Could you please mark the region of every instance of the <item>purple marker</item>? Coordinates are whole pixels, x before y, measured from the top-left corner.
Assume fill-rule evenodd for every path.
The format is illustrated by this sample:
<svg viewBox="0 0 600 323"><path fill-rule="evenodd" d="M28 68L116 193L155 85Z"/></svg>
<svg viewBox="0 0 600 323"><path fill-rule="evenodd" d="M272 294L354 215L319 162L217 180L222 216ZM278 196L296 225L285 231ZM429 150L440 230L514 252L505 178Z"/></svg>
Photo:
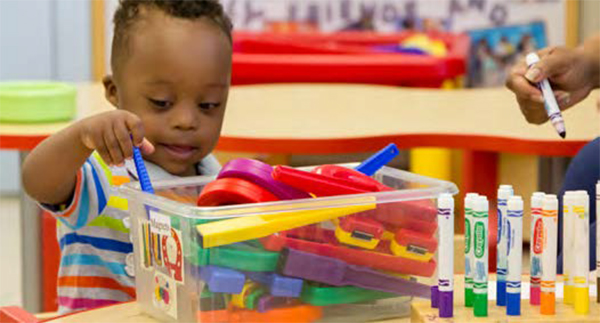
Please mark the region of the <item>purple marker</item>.
<svg viewBox="0 0 600 323"><path fill-rule="evenodd" d="M453 316L453 274L454 264L453 259L454 255L454 201L451 194L443 193L438 196L438 216L439 238L438 261L438 278L439 316L442 318L449 318Z"/></svg>
<svg viewBox="0 0 600 323"><path fill-rule="evenodd" d="M394 276L384 274L369 268L354 265L350 265L343 261L337 259L305 252L288 248L283 250L280 259L279 268L284 275L296 277L337 286L351 285L359 287L403 295L413 296L430 299L431 297L431 291L429 286L419 283Z"/></svg>
<svg viewBox="0 0 600 323"><path fill-rule="evenodd" d="M434 308L439 308L439 291L438 286L434 285L435 286L431 286L431 307Z"/></svg>

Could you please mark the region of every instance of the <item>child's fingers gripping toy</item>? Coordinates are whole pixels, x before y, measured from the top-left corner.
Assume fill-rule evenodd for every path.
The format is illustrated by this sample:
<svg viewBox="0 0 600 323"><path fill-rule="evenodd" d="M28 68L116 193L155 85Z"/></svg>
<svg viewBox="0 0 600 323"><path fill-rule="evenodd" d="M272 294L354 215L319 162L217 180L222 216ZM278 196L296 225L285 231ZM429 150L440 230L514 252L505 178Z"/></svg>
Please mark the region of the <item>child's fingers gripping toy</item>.
<svg viewBox="0 0 600 323"><path fill-rule="evenodd" d="M197 205L208 211L224 208L221 217L195 219L186 226L195 229L193 240L189 240L185 256L186 268L194 279L201 283L195 298L196 319L205 322L260 322L267 321L312 322L324 314L319 306L324 306L372 302L401 295L430 298L430 287L414 281L414 277L431 277L436 270L436 262L430 255L436 251L437 243L433 235L436 229L436 209L432 201L422 199L408 200L392 198L398 189L409 188L412 184L385 177L378 170L397 154L397 149L392 144L354 169L338 165L323 165L307 171L282 166L272 167L257 161L242 159L229 162L215 180L206 184L198 197ZM247 216L236 216L234 205L258 203ZM304 199L292 210L284 204L296 199Z"/></svg>

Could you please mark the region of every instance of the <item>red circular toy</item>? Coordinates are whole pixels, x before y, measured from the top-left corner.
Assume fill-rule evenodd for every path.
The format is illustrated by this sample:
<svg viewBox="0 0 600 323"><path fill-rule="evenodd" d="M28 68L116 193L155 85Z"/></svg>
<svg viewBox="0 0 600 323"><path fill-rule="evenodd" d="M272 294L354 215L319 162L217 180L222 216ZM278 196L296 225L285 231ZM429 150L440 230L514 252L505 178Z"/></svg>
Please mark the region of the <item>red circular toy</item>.
<svg viewBox="0 0 600 323"><path fill-rule="evenodd" d="M247 180L236 178L222 178L212 182L205 186L198 198L197 203L198 206L217 206L241 204L267 202L280 200L276 196L264 188Z"/></svg>

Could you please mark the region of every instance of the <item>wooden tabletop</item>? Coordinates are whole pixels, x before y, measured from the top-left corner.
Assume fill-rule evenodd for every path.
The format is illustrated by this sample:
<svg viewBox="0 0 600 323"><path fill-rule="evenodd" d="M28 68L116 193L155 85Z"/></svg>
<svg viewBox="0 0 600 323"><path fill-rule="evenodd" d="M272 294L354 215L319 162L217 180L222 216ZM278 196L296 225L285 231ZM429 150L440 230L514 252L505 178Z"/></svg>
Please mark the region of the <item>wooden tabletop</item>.
<svg viewBox="0 0 600 323"><path fill-rule="evenodd" d="M512 93L503 88L447 90L402 88L371 85L335 84L271 84L232 87L222 134L218 148L222 150L273 153L319 154L375 151L389 142L394 142L401 148L432 146L518 153L549 155L574 155L581 146L599 134L600 120L595 101L599 92L593 93L577 107L564 113L567 130L567 140L560 139L550 124L539 126L528 124L521 114ZM0 124L0 148L27 150L49 135L67 126L67 122L63 123L26 125ZM78 118L112 109L105 99L101 84L78 84Z"/></svg>

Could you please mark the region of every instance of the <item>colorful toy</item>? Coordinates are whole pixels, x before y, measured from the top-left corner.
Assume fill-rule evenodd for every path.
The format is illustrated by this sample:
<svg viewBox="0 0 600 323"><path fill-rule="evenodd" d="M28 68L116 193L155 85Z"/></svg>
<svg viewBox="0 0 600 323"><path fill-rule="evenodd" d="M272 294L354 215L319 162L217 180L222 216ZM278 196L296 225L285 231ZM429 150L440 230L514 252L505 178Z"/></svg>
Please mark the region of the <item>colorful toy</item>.
<svg viewBox="0 0 600 323"><path fill-rule="evenodd" d="M302 301L308 304L316 306L327 306L343 304L347 304L370 301L387 298L397 297L397 294L389 293L352 286L343 286L339 287L331 286L320 286L314 283L306 283L302 291L301 298Z"/></svg>
<svg viewBox="0 0 600 323"><path fill-rule="evenodd" d="M365 193L379 191L378 187L371 185L365 185L361 182L327 176L315 173L311 173L285 166L275 166L273 173L273 178L301 190L312 193L318 197Z"/></svg>
<svg viewBox="0 0 600 323"><path fill-rule="evenodd" d="M381 223L365 216L355 216L351 215L335 221L336 225L335 234L337 239L342 243L359 247L366 249L374 249L379 243L385 229Z"/></svg>
<svg viewBox="0 0 600 323"><path fill-rule="evenodd" d="M226 309L229 303L229 295L224 293L215 293L211 292L207 289L204 289L201 293L199 300L199 307L200 311L212 311Z"/></svg>
<svg viewBox="0 0 600 323"><path fill-rule="evenodd" d="M235 323L256 323L269 322L292 323L308 323L316 321L322 317L322 308L309 305L299 305L297 306L274 309L268 311L264 313L260 313L256 311L242 309L238 310L230 309L231 310L210 311L206 312L200 311L197 312L197 322L218 323L226 322Z"/></svg>
<svg viewBox="0 0 600 323"><path fill-rule="evenodd" d="M133 149L133 158L142 191L153 194L155 193L153 188L151 182L149 175L146 168L139 148L134 146Z"/></svg>
<svg viewBox="0 0 600 323"><path fill-rule="evenodd" d="M238 294L242 292L245 284L245 276L243 273L227 268L215 266L207 266L199 268L200 275L200 279L206 283L210 291L214 293L221 293Z"/></svg>
<svg viewBox="0 0 600 323"><path fill-rule="evenodd" d="M246 304L245 305L245 301L248 295L254 290L258 288L259 288L259 284L255 282L251 281L247 281L244 285L242 290L241 293L232 295L231 300L231 304L239 308L245 308Z"/></svg>
<svg viewBox="0 0 600 323"><path fill-rule="evenodd" d="M237 178L221 178L223 179L216 180L206 185L198 198L197 205L200 206L215 206L237 204L255 203L275 201L279 199L265 188L246 180Z"/></svg>
<svg viewBox="0 0 600 323"><path fill-rule="evenodd" d="M283 308L301 304L297 298L285 297L279 297L268 295L263 295L258 301L256 308L259 313L264 313L277 308Z"/></svg>
<svg viewBox="0 0 600 323"><path fill-rule="evenodd" d="M268 288L271 295L281 297L299 297L301 293L303 284L304 283L302 279L295 278L282 276L278 274L274 273L256 272L249 272L245 275L253 281L260 283Z"/></svg>
<svg viewBox="0 0 600 323"><path fill-rule="evenodd" d="M335 286L340 286L349 285L403 295L415 296L425 298L431 298L430 287L426 285L393 276L387 275L369 268L349 264L343 261L334 258L322 256L293 249L287 248L283 250L280 262L280 271L286 275L323 283Z"/></svg>
<svg viewBox="0 0 600 323"><path fill-rule="evenodd" d="M395 144L392 143L387 146L364 161L354 169L368 176L375 174L375 172L388 163L395 157L399 154L399 151Z"/></svg>
<svg viewBox="0 0 600 323"><path fill-rule="evenodd" d="M197 230L199 234L199 241L204 248L210 248L222 245L264 237L277 232L300 227L368 210L376 208L372 197L356 197L349 200L350 204L364 204L341 207L333 207L313 210L301 211L293 211L234 218L225 220L198 225Z"/></svg>
<svg viewBox="0 0 600 323"><path fill-rule="evenodd" d="M265 249L273 251L279 251L286 247L292 248L312 253L323 256L331 257L342 260L351 264L399 273L427 277L431 276L435 270L436 264L434 259L424 262L408 259L392 255L389 249L389 243L382 241L375 251L370 251L351 248L339 245L332 231L313 227L309 228L303 228L286 232L281 232L276 235L272 235L261 240Z"/></svg>
<svg viewBox="0 0 600 323"><path fill-rule="evenodd" d="M279 253L265 250L260 246L253 245L247 242L243 242L209 249L202 248L195 244L190 244L192 257L188 257L188 260L195 265L200 266L212 265L234 269L242 271L251 271L264 272L275 271L277 264Z"/></svg>
<svg viewBox="0 0 600 323"><path fill-rule="evenodd" d="M429 261L433 256L437 247L437 241L432 237L425 234L405 229L399 229L391 243L390 248L394 255L418 261Z"/></svg>
<svg viewBox="0 0 600 323"><path fill-rule="evenodd" d="M224 165L217 178L217 179L228 178L240 178L256 184L261 187L269 191L277 197L282 200L310 198L309 194L303 191L298 190L274 179L273 179L272 175L273 168L269 165L256 160L242 158L238 158L230 161Z"/></svg>

